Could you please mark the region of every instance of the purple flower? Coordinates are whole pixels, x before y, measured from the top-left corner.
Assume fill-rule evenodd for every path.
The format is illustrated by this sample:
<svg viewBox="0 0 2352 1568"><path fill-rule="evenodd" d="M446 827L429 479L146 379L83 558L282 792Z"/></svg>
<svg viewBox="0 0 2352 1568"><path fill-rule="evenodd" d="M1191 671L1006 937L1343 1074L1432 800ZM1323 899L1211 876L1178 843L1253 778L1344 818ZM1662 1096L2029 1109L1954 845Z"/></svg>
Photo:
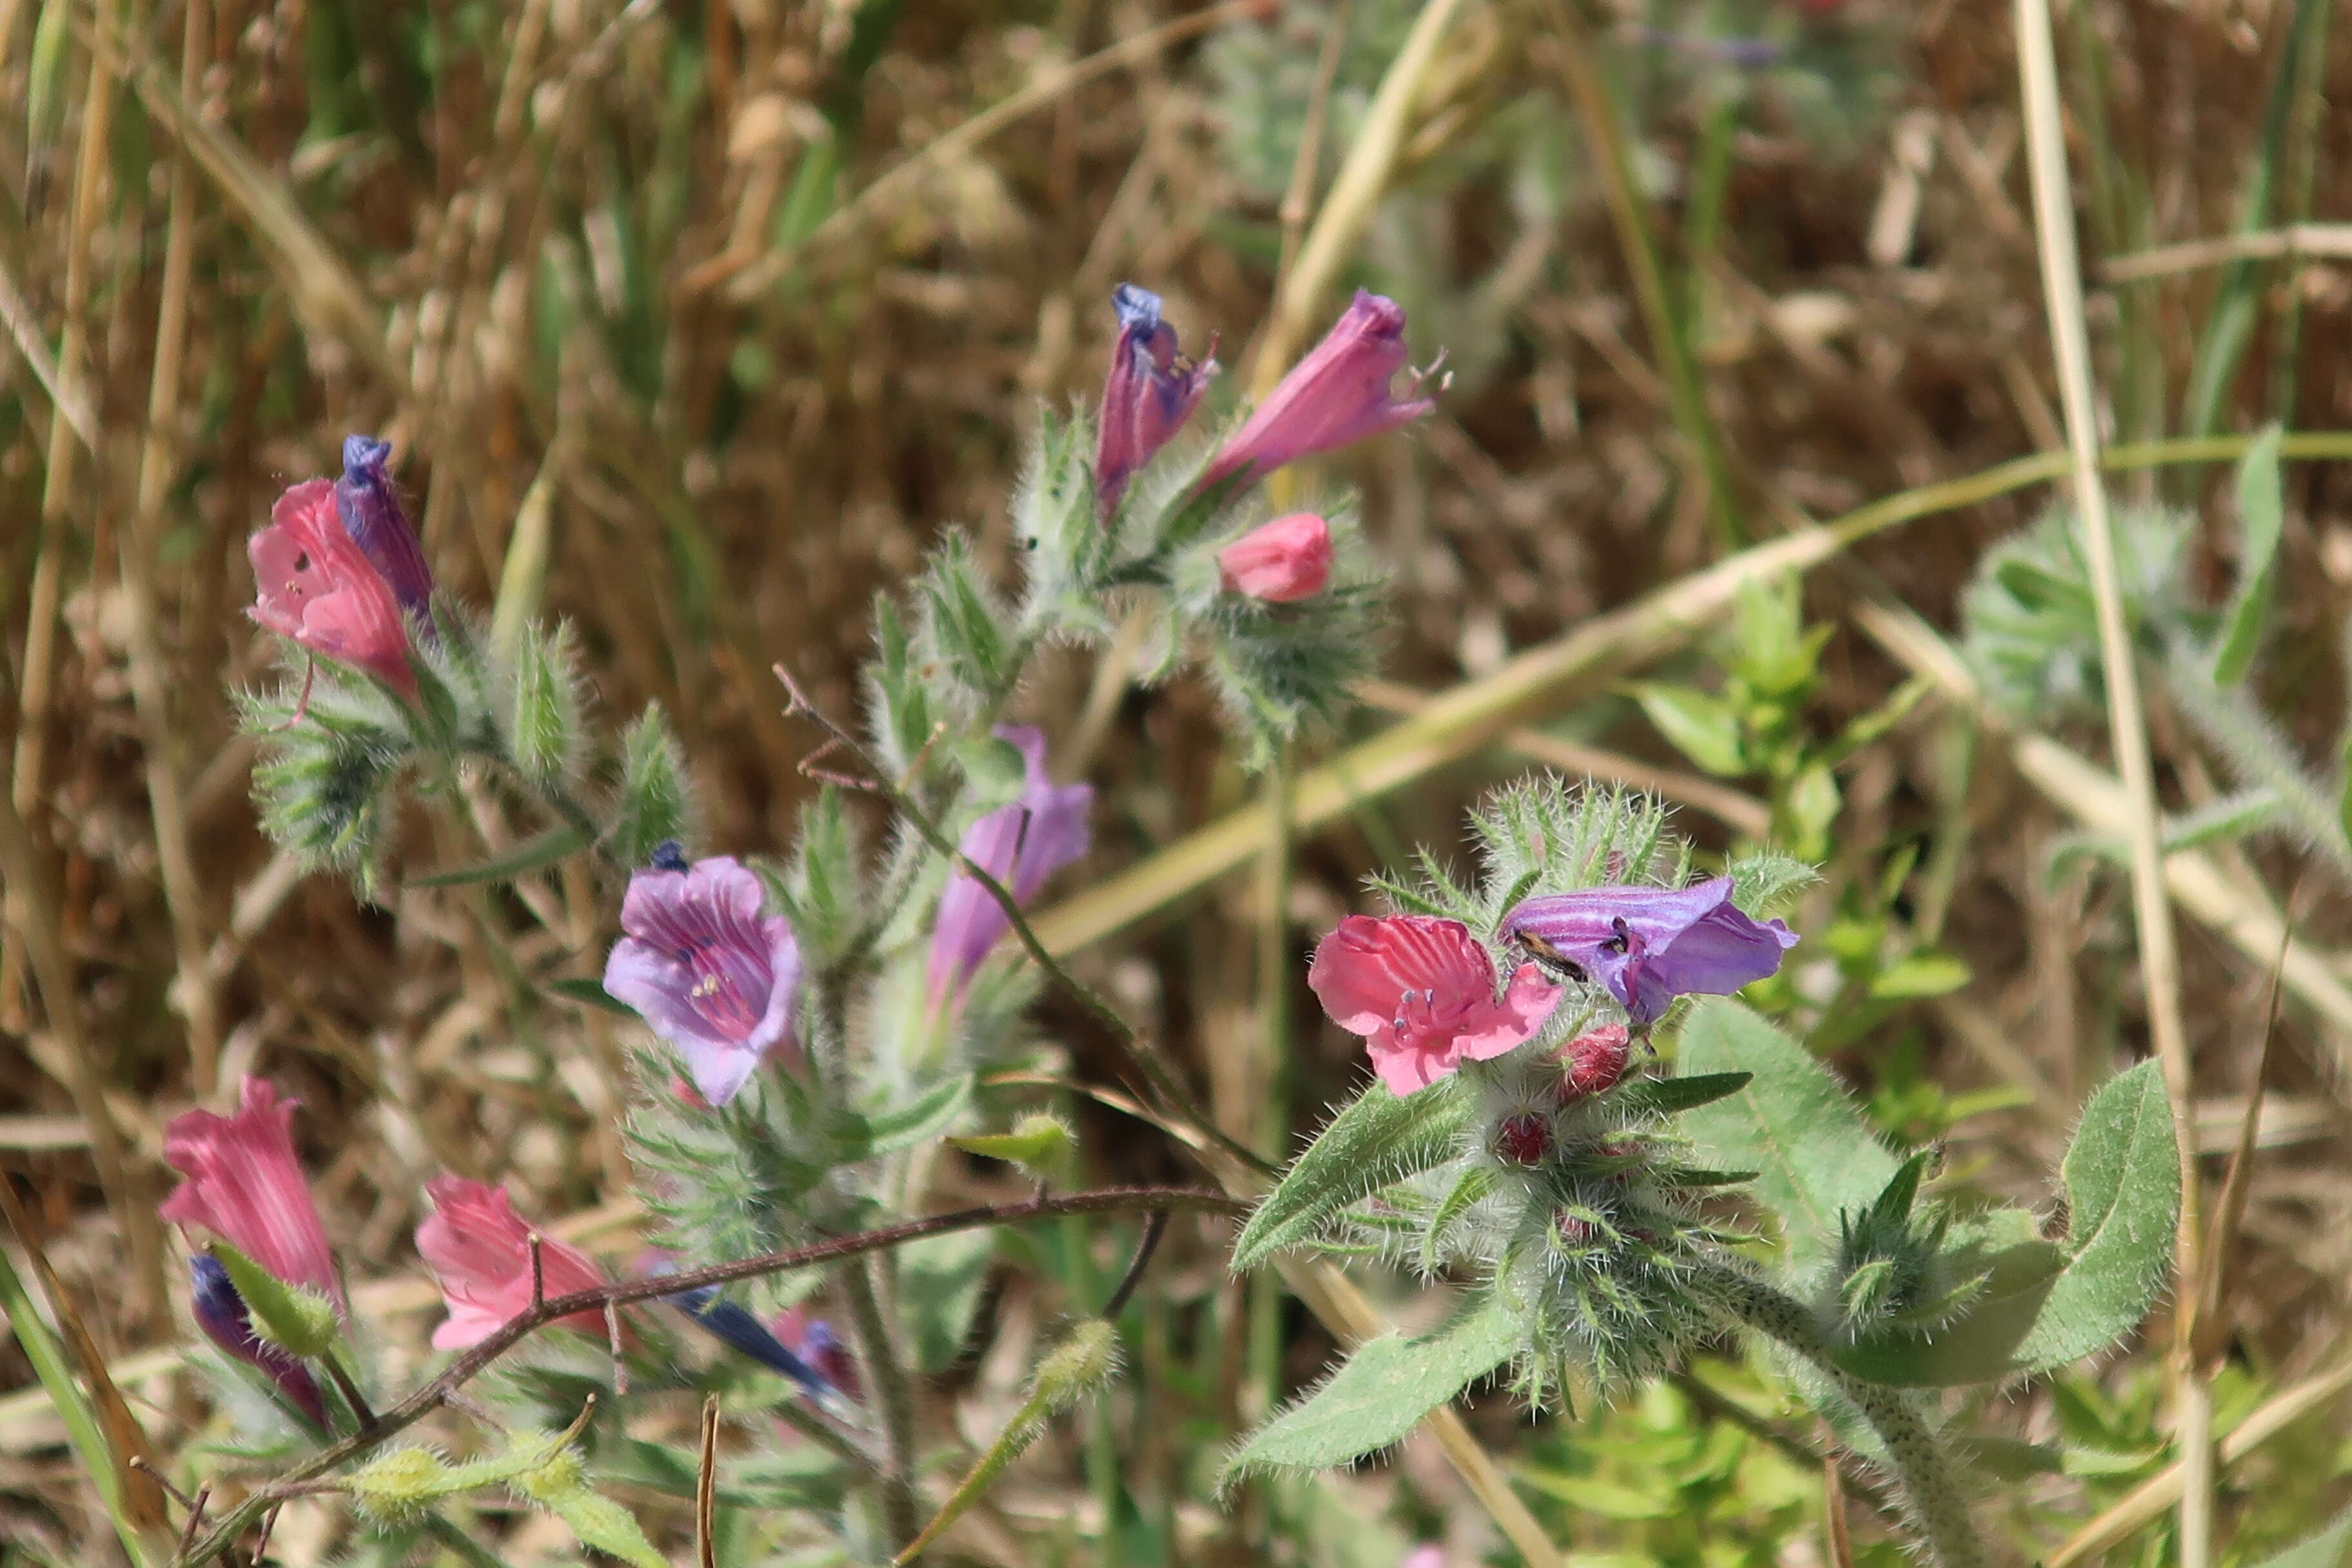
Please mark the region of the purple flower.
<svg viewBox="0 0 2352 1568"><path fill-rule="evenodd" d="M1111 303L1120 323L1101 404L1095 479L1099 511L1106 516L1116 508L1130 479L1186 422L1218 369L1213 339L1209 355L1195 365L1179 357L1177 331L1160 318L1160 298L1133 284L1120 284L1113 292Z"/></svg>
<svg viewBox="0 0 2352 1568"><path fill-rule="evenodd" d="M1406 399L1391 396L1392 378L1407 367L1404 311L1393 300L1360 289L1349 306L1319 343L1288 373L1238 431L1229 437L1205 471L1202 481L1209 485L1240 472L1252 482L1302 458L1348 446L1418 418L1433 408L1433 399L1412 397L1427 373L1415 374Z"/></svg>
<svg viewBox="0 0 2352 1568"><path fill-rule="evenodd" d="M1608 886L1526 900L1506 915L1499 936L1574 978L1602 983L1638 1025L1654 1024L1678 994L1727 994L1777 972L1783 952L1800 940L1778 920L1759 923L1732 904L1733 879L1727 875L1679 890L1628 886Z"/></svg>
<svg viewBox="0 0 2352 1568"><path fill-rule="evenodd" d="M193 1316L198 1327L226 1353L259 1370L273 1381L280 1394L319 1427L329 1426L324 1400L313 1374L300 1361L284 1349L261 1340L252 1325L248 1309L232 1282L226 1266L207 1254L191 1258Z"/></svg>
<svg viewBox="0 0 2352 1568"><path fill-rule="evenodd" d="M679 1292L666 1299L719 1340L752 1360L782 1374L820 1398L840 1394L839 1388L826 1374L791 1347L745 1307L721 1298L716 1287L704 1287ZM829 1331L820 1322L814 1327L824 1331L830 1343Z"/></svg>
<svg viewBox="0 0 2352 1568"><path fill-rule="evenodd" d="M764 888L757 875L731 857L714 857L688 865L674 842L663 845L652 867L633 875L620 918L625 935L610 953L603 983L606 991L638 1012L659 1036L681 1050L698 1091L713 1106L723 1105L738 1092L764 1055L796 1050L790 1034L801 967L796 943L784 917L763 917Z"/></svg>
<svg viewBox="0 0 2352 1568"><path fill-rule="evenodd" d="M429 601L434 583L417 536L404 514L386 467L392 445L365 435L348 436L343 446L344 477L333 485L336 505L343 528L390 587L403 610L418 620L427 637L431 635Z"/></svg>
<svg viewBox="0 0 2352 1568"><path fill-rule="evenodd" d="M998 727L997 736L1021 749L1025 763L1025 784L1020 799L980 818L966 830L959 845L963 855L1009 889L1017 902L1026 903L1055 870L1084 855L1091 843L1088 818L1093 792L1088 784L1055 785L1045 773L1045 736L1034 727ZM1010 924L991 893L974 879L960 873L950 879L940 902L929 960L929 986L934 1005L951 991L960 991Z"/></svg>

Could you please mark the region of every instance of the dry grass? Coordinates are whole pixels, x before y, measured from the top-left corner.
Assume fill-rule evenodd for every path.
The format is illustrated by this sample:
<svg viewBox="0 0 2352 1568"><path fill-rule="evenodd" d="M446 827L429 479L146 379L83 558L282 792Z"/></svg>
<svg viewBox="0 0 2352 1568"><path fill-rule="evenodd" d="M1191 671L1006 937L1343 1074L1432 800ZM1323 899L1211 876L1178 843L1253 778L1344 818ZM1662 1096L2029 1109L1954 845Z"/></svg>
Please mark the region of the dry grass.
<svg viewBox="0 0 2352 1568"><path fill-rule="evenodd" d="M499 5L0 1L0 590L20 842L5 858L13 933L0 966L0 1149L100 1346L117 1360L173 1341L162 1125L251 1069L296 1089L330 1226L357 1272L406 1303L422 1180L439 1169L508 1179L548 1214L587 1214L625 1195L617 1042L606 1023L517 997L508 963L594 972L614 898L576 869L513 900L414 890L364 910L336 882L292 879L256 829L226 693L264 673L242 542L285 483L333 468L346 431L387 434L442 582L484 605L500 591L528 494L543 499L545 566L516 587L576 624L606 711L662 700L692 756L705 839L730 849L781 847L808 787L766 668L784 658L838 710L864 644L866 605L949 522L1003 559L1006 485L1036 406L1090 394L1108 342L1107 289L1133 277L1239 366L1273 305L1285 214L1227 155L1199 24L1146 4L908 7L861 77L861 21L892 7L546 0ZM1465 0L1402 126L1396 188L1340 272L1396 291L1463 374L1424 433L1351 459L1374 536L1402 574L1393 680L1435 693L1688 573L1748 539L2063 445L2023 169L2014 52L1997 8L1858 0L1832 26L1874 41L1897 73L1886 114L1843 104L1843 136L1764 96L1730 138L1719 233L1695 232L1675 193L1634 193L1674 282L1705 300L1686 360L1705 408L1696 431L1577 123L1564 42L1542 5ZM2218 404L2218 428L2352 426L2352 277L2329 230L2117 266L2124 253L2232 233L2295 6L2079 0L2059 21L2086 261L2094 344L2112 440L2170 435L2217 298L2251 295L2252 337ZM2145 1038L2121 875L2044 879L2044 851L2074 821L2013 767L2004 738L1938 702L1850 764L1833 879L1868 878L1892 844L1919 842L1940 879L1923 920L1977 976L1956 999L1904 1012L1846 1058L1864 1084L1906 1028L1948 1088L2016 1086L2038 1107L1975 1118L1957 1143L1991 1184L2032 1191L2080 1095ZM2352 1318L2345 1023L2289 997L2266 1084L2298 1131L2260 1150L2223 1303L2240 1361L2273 1391L2335 1363ZM1246 1133L1276 1079L1299 1127L1357 1071L1350 1040L1304 1026L1286 1063L1256 1048L1250 879L1233 876L1084 959L1193 1068L1228 1124ZM1298 841L1287 900L1301 944L1399 843L1455 844L1463 802L1548 743L1679 768L1631 706L1589 682L1547 694L1538 737L1497 739ZM1094 762L1103 875L1248 802L1205 693L1182 684L1118 700ZM2345 700L2332 652L2352 599L2352 526L2339 463L2293 466L2271 704L2314 759L2333 743ZM1816 619L1888 595L1944 625L1981 548L2042 504L2030 488L1902 526L1808 588ZM2196 1098L2227 1149L2259 1055L2269 968L2188 911L2180 952ZM0 1403L0 1532L79 1563L109 1550L39 1405ZM2290 103L2269 227L2352 214L2352 121L2308 109L2352 91L2352 30L2337 27ZM2221 849L2213 874L2245 907L2287 906L2320 973L2352 981L2343 889L2284 849ZM1707 132L1684 97L1621 77L1647 172L1696 168ZM1822 730L1881 702L1906 672L1851 627L1832 642ZM2165 799L2210 798L2217 771L2159 702L2151 723ZM1211 1237L1180 1236L1169 1299L1224 1321ZM1553 200L1529 202L1499 149L1536 136L1558 145ZM168 1450L197 1408L155 1376L134 1380L142 1420ZM1173 1157L1131 1137L1095 1139L1107 1175L1178 1176ZM1024 699L1041 715L1077 711L1095 671L1072 655ZM1018 1281L1004 1288L982 1388L1041 1310ZM2119 479L2119 495L2206 497L2220 467ZM404 845L412 870L472 852L420 817ZM1743 807L1700 793L1685 825L1718 847ZM1047 1010L1086 1071L1110 1072L1082 1019ZM1312 1370L1326 1342L1303 1329L1284 1346L1277 1382ZM1056 76L1071 62L1147 36L1103 70ZM1171 1497L1185 1456L1142 1455ZM1276 23L1311 78L1314 32ZM2047 1413L2018 1398L2017 1429L2046 1435ZM842 127L838 201L819 175ZM1043 1509L1021 1492L998 1530Z"/></svg>

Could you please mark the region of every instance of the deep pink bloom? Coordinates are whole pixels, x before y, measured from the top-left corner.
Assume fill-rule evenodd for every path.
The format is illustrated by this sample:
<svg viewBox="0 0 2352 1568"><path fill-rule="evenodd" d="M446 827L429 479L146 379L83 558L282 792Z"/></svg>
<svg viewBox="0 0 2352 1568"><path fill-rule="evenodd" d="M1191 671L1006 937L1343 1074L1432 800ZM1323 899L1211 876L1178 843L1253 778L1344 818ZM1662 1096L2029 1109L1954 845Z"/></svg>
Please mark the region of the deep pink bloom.
<svg viewBox="0 0 2352 1568"><path fill-rule="evenodd" d="M531 1306L533 1283L528 1238L535 1229L518 1215L504 1190L469 1180L445 1176L426 1184L435 1210L415 1230L416 1247L439 1281L450 1316L434 1331L431 1343L437 1349L462 1349L478 1343ZM583 1253L541 1232L541 1275L545 1300L605 1284L605 1275ZM590 1310L558 1320L567 1326L602 1338L605 1331L602 1312Z"/></svg>
<svg viewBox="0 0 2352 1568"><path fill-rule="evenodd" d="M248 538L248 552L258 595L249 613L258 624L321 657L366 669L412 698L417 691L416 679L409 664L407 627L392 588L342 525L331 481L315 479L288 489L273 507L270 524Z"/></svg>
<svg viewBox="0 0 2352 1568"><path fill-rule="evenodd" d="M1327 1013L1345 1029L1365 1037L1376 1073L1394 1094L1412 1093L1454 1070L1462 1061L1496 1058L1532 1037L1563 994L1532 963L1518 967L1497 1000L1495 967L1486 949L1461 922L1412 914L1381 919L1349 915L1318 945L1308 981Z"/></svg>
<svg viewBox="0 0 2352 1568"><path fill-rule="evenodd" d="M1678 994L1728 994L1778 971L1783 952L1800 940L1780 920L1758 922L1733 904L1734 879L1727 875L1681 889L1628 886L1606 886L1526 900L1503 920L1502 937L1578 980L1593 979L1605 985L1638 1026L1656 1022Z"/></svg>
<svg viewBox="0 0 2352 1568"><path fill-rule="evenodd" d="M325 1402L315 1376L300 1360L283 1348L262 1340L253 1326L247 1303L236 1290L226 1266L208 1253L192 1257L191 1313L199 1328L222 1352L263 1372L284 1396L318 1426L329 1426Z"/></svg>
<svg viewBox="0 0 2352 1568"><path fill-rule="evenodd" d="M343 447L344 476L334 486L335 503L345 531L384 581L404 611L417 618L421 635L432 636L429 602L434 582L418 538L402 509L387 467L392 445L362 434L347 437Z"/></svg>
<svg viewBox="0 0 2352 1568"><path fill-rule="evenodd" d="M342 1306L343 1295L320 1215L293 1147L289 1123L298 1100L279 1099L271 1083L249 1075L241 1081L241 1109L227 1118L197 1109L175 1117L166 1128L165 1163L185 1178L160 1206L161 1217L183 1226L202 1228L218 1236L279 1280L320 1290Z"/></svg>
<svg viewBox="0 0 2352 1568"><path fill-rule="evenodd" d="M1407 365L1404 311L1394 301L1361 289L1319 344L1297 363L1238 431L1228 438L1202 478L1207 485L1241 472L1253 481L1302 458L1348 446L1416 419L1434 407L1433 399L1412 396L1424 377L1416 375L1405 399L1391 395L1391 382Z"/></svg>
<svg viewBox="0 0 2352 1568"><path fill-rule="evenodd" d="M1034 726L998 727L996 736L1017 746L1024 759L1024 785L1021 798L976 820L959 842L961 853L1008 889L1017 903L1027 903L1054 872L1087 853L1090 844L1091 785L1055 785L1046 773L1045 737ZM963 985L1011 925L994 898L978 880L961 873L950 878L940 901L929 962L929 990L934 1005Z"/></svg>
<svg viewBox="0 0 2352 1568"><path fill-rule="evenodd" d="M1333 563L1332 542L1326 520L1315 513L1300 512L1276 519L1255 529L1217 552L1223 589L1272 603L1288 603L1318 595L1327 585Z"/></svg>
<svg viewBox="0 0 2352 1568"><path fill-rule="evenodd" d="M795 1051L791 1033L801 964L794 936L783 916L762 916L766 890L758 875L731 857L714 857L688 865L673 844L664 844L654 866L632 876L620 919L625 935L608 955L604 990L639 1013L659 1036L680 1050L701 1096L713 1106L724 1105L738 1092L765 1056Z"/></svg>
<svg viewBox="0 0 2352 1568"><path fill-rule="evenodd" d="M1209 354L1195 365L1179 356L1177 331L1160 318L1160 298L1135 285L1122 283L1113 292L1112 304L1120 324L1113 349L1099 415L1095 482L1099 511L1106 516L1116 508L1129 480L1182 426L1201 400L1217 367L1213 339Z"/></svg>
<svg viewBox="0 0 2352 1568"><path fill-rule="evenodd" d="M1630 1057L1630 1031L1624 1025L1612 1023L1593 1027L1559 1047L1557 1054L1562 1073L1557 1094L1563 1105L1612 1089L1623 1077Z"/></svg>

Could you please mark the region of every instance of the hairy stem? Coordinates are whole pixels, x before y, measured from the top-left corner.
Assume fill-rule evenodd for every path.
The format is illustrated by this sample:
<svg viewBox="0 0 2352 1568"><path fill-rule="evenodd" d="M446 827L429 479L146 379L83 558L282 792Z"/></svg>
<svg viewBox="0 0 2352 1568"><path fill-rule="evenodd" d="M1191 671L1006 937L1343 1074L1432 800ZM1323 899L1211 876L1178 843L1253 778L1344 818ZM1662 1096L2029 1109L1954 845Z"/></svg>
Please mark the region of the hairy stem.
<svg viewBox="0 0 2352 1568"><path fill-rule="evenodd" d="M882 1441L881 1499L886 1530L894 1549L910 1542L921 1526L913 1486L915 1456L912 1392L905 1370L891 1342L867 1258L852 1259L839 1273L860 1370L875 1401Z"/></svg>
<svg viewBox="0 0 2352 1568"><path fill-rule="evenodd" d="M656 1300L690 1290L832 1263L942 1234L999 1224L1017 1224L1067 1215L1171 1211L1244 1214L1249 1205L1222 1194L1186 1188L1130 1187L1105 1189L1011 1205L978 1206L786 1250L676 1273L613 1283L543 1300L452 1361L438 1375L381 1415L373 1429L335 1443L303 1461L277 1480L256 1489L205 1535L174 1559L174 1568L195 1568L223 1557L264 1514L315 1479L373 1449L450 1401L463 1386L536 1331L565 1316Z"/></svg>
<svg viewBox="0 0 2352 1568"><path fill-rule="evenodd" d="M1903 1507L1940 1568L1982 1568L1984 1558L1949 1461L1937 1436L1901 1391L1857 1379L1837 1366L1805 1306L1729 1261L1700 1261L1693 1270L1693 1282L1713 1307L1739 1324L1771 1338L1812 1363L1869 1423L1885 1447L1888 1468Z"/></svg>

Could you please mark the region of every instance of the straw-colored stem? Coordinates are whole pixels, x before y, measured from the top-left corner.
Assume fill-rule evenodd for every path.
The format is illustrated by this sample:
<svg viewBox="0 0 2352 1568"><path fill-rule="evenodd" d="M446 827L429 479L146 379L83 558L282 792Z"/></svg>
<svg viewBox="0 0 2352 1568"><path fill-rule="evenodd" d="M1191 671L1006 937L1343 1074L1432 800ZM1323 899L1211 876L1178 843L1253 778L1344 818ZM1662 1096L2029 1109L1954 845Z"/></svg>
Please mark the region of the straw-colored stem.
<svg viewBox="0 0 2352 1568"><path fill-rule="evenodd" d="M207 973L203 903L193 858L158 621L160 611L152 568L163 532L164 495L173 473L173 430L178 417L194 248L193 173L184 150L173 151L166 237L145 434L141 453L134 523L119 540L132 697L142 739L144 773L163 885L173 931L177 972L174 996L187 1025L192 1091L198 1100L208 1100L216 1087L220 1035L215 989ZM199 93L208 34L205 0L184 0L180 91L190 101Z"/></svg>
<svg viewBox="0 0 2352 1568"><path fill-rule="evenodd" d="M56 673L55 667L68 508L74 497L74 449L79 437L69 412L83 400L92 244L105 185L115 97L115 78L100 59L93 57L89 74L67 238L62 329L57 362L58 388L47 433L36 557L26 596L27 612L10 795L16 814L37 838L42 827L42 782ZM15 1012L23 982L23 954L13 942L0 955L0 1017ZM21 921L26 911L19 893L12 889L7 897L11 920Z"/></svg>
<svg viewBox="0 0 2352 1568"><path fill-rule="evenodd" d="M2202 1274L2200 1200L2193 1110L2193 1076L2181 1008L2178 959L2164 876L2161 819L2136 664L2098 457L2098 431L2048 0L2016 0L2016 29L2038 247L2072 463L2072 488L2084 534L2095 607L2113 750L2128 804L2126 820L2136 927L2152 1042L2168 1089L2179 1153L2181 1188L2172 1353L2176 1394L2175 1440L2186 1469L2177 1547L2181 1568L2209 1568L2212 1551L2212 1465L2210 1393L2194 1361L2195 1293Z"/></svg>

